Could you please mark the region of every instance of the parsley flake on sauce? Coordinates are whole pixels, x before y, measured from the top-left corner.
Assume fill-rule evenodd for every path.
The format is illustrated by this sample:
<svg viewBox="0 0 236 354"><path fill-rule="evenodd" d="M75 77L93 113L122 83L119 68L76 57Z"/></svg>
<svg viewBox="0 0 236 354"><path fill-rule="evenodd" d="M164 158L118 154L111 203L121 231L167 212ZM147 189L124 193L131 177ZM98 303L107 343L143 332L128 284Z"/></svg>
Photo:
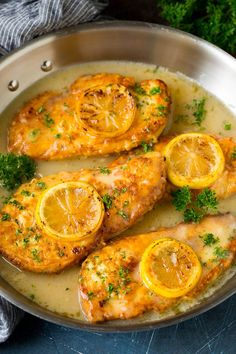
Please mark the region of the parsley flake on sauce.
<svg viewBox="0 0 236 354"><path fill-rule="evenodd" d="M219 243L219 238L214 235L215 234L209 233L207 233L201 236L199 236L202 240L205 246L211 246L217 243L218 241Z"/></svg>
<svg viewBox="0 0 236 354"><path fill-rule="evenodd" d="M111 170L107 167L106 166L104 167L99 167L100 173L107 175L111 174Z"/></svg>

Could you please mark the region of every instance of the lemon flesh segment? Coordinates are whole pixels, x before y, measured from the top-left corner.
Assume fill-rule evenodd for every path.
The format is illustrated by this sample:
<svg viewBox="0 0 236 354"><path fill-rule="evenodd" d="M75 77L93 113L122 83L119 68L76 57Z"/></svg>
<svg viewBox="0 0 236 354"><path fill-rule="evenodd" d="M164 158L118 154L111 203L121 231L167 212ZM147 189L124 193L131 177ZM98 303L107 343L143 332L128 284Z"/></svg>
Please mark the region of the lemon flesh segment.
<svg viewBox="0 0 236 354"><path fill-rule="evenodd" d="M100 196L92 186L83 182L63 182L48 189L40 196L36 209L36 223L50 236L63 239L69 241L79 240L85 237L92 236L95 234L101 225L104 215L104 206Z"/></svg>
<svg viewBox="0 0 236 354"><path fill-rule="evenodd" d="M162 238L155 241L146 248L142 256L140 267L140 272L144 285L152 291L159 295L169 298L176 298L184 295L194 288L199 280L202 270L201 265L197 256L193 249L184 243L171 238Z"/></svg>
<svg viewBox="0 0 236 354"><path fill-rule="evenodd" d="M198 189L208 187L216 181L223 172L225 163L224 155L220 146L217 141L208 135L199 133L188 133L186 134L182 134L171 140L166 146L164 150L164 154L167 164L167 172L169 180L175 185L180 187L187 185L193 189Z"/></svg>
<svg viewBox="0 0 236 354"><path fill-rule="evenodd" d="M135 117L136 109L135 101L131 94L125 86L117 84L112 84L108 85L101 85L90 88L82 92L81 93L78 100L78 114L79 120L85 131L95 136L110 137L118 136L126 132L132 124Z"/></svg>

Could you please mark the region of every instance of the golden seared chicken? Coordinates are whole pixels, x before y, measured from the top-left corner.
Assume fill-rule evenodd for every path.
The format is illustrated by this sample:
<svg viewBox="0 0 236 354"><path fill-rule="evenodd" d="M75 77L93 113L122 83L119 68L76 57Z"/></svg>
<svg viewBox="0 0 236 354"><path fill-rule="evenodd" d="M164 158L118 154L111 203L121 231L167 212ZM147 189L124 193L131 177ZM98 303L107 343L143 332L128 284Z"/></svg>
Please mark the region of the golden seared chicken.
<svg viewBox="0 0 236 354"><path fill-rule="evenodd" d="M234 156L236 149L236 143L233 138L213 137L219 144L221 148L224 155L225 163L223 171L214 183L208 187L215 192L218 199L225 199L235 194L236 192L236 160ZM164 148L167 144L173 137L165 136L167 137L161 137L158 143L154 145L154 150L163 153ZM170 198L170 193L177 188L172 183L168 181L167 184L165 198L168 199Z"/></svg>
<svg viewBox="0 0 236 354"><path fill-rule="evenodd" d="M30 101L17 113L10 126L8 147L9 151L21 154L26 154L34 158L47 160L60 159L77 156L103 155L123 151L128 151L146 141L155 143L166 125L170 108L170 99L167 87L164 82L157 80L145 80L138 84L130 77L126 77L116 74L98 74L81 77L73 83L68 91L63 93L53 92L45 92Z"/></svg>
<svg viewBox="0 0 236 354"><path fill-rule="evenodd" d="M125 161L118 159L109 166L88 170L81 170L77 172L65 172L33 180L29 183L22 185L17 191L6 203L0 214L0 253L15 265L30 271L54 273L81 261L93 249L104 241L132 225L154 206L157 201L162 198L165 188L165 167L163 159L159 152L151 152L130 158ZM73 181L89 184L90 189L95 189L100 196L96 196L95 192L89 196L100 202L101 197L104 204L105 213L101 210L100 215L104 216L98 225L100 226L97 232L82 238L52 235L49 228L46 229L44 218L39 223L37 217L41 209L47 212L55 229L61 222L62 226L61 233L65 232L63 209L70 223L69 227L75 226L79 230L89 223L92 219L96 205L84 197L80 205L80 190L75 190L75 196L69 195L69 190L65 189L65 198L61 194L56 195L57 190L57 185ZM48 194L48 199L42 198ZM50 193L53 189L54 194Z"/></svg>
<svg viewBox="0 0 236 354"><path fill-rule="evenodd" d="M236 247L236 217L229 214L207 217L199 224L180 224L174 227L161 229L155 232L122 238L112 242L105 247L92 253L83 263L81 268L79 285L82 305L83 310L89 321L93 322L116 319L128 319L152 310L162 313L185 300L190 301L194 299L219 277L234 262ZM178 294L180 294L187 282L186 278L189 272L193 272L191 276L197 277L194 285L191 290L184 295L176 297L170 296L170 290L172 286L179 287ZM157 277L157 283L155 284L150 274ZM159 295L161 288L166 295ZM159 243L159 251L153 249ZM147 277L148 271L150 277L147 283ZM164 249L163 244L170 245ZM171 244L175 244L174 248L170 248ZM147 260L147 250L150 254ZM142 269L144 263L146 268ZM162 289L158 281L162 284Z"/></svg>

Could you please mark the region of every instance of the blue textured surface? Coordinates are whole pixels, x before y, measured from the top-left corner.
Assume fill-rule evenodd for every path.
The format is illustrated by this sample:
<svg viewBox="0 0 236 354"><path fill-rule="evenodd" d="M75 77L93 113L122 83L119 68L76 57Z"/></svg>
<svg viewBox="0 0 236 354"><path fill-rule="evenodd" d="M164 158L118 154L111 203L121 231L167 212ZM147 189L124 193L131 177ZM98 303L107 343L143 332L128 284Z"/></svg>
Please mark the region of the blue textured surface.
<svg viewBox="0 0 236 354"><path fill-rule="evenodd" d="M118 334L113 333L109 334L91 333L67 328L52 324L28 315L24 319L18 326L10 340L0 346L0 353L18 354L47 353L74 354L74 353L87 354L175 354L203 354L207 353L220 354L236 354L236 295L235 295L220 305L204 314L175 326L143 332L122 333Z"/></svg>

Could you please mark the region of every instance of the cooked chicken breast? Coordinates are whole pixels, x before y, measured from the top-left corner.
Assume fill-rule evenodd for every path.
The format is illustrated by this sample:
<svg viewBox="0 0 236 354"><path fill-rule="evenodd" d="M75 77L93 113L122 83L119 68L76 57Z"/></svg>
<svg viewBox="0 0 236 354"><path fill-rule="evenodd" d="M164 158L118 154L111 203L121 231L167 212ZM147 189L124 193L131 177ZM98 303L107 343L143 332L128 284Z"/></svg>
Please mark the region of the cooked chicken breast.
<svg viewBox="0 0 236 354"><path fill-rule="evenodd" d="M26 154L34 158L47 160L60 159L76 156L102 155L122 151L128 151L140 145L142 141L155 142L166 125L170 108L170 99L167 87L163 81L157 80L149 80L143 81L139 84L135 84L134 79L116 74L99 74L81 77L73 83L68 91L63 93L53 92L45 92L28 102L15 116L10 126L8 147L9 151L21 154ZM118 124L122 126L125 113L129 114L130 110L134 109L134 119L128 130L117 136L109 137L104 137L102 133L97 135L93 133L83 125L81 118L81 102L84 102L83 113L86 122L90 120L92 126L97 124L102 115L108 114L104 124L109 124L109 120L113 122L116 130ZM125 97L130 104L125 105L120 94L114 94L113 100L103 96L102 87L105 89L115 84L119 92L119 87L129 90ZM119 120L115 119L121 109L123 113Z"/></svg>
<svg viewBox="0 0 236 354"><path fill-rule="evenodd" d="M86 257L89 252L105 240L126 229L132 225L154 206L157 201L162 198L165 188L165 167L163 158L157 151L129 158L124 164L118 159L106 170L100 168L92 170L83 170L71 173L65 172L33 180L29 183L22 185L2 209L0 216L0 253L18 267L35 272L46 272L51 273L60 272L65 268L79 262ZM102 224L96 235L77 241L65 241L60 238L56 239L49 236L36 224L35 213L38 198L46 188L66 181L83 181L93 185L100 195L110 202L105 204L106 210Z"/></svg>
<svg viewBox="0 0 236 354"><path fill-rule="evenodd" d="M225 199L235 194L236 192L236 159L233 159L232 155L236 148L236 143L233 138L229 138L215 137L214 135L214 139L216 139L221 147L225 158L225 169L221 175L209 188L215 191L216 195L218 199ZM160 138L159 142L154 146L154 150L162 153L165 145L174 137L166 136ZM167 184L165 198L168 199L170 198L170 193L174 190L178 188L168 181Z"/></svg>
<svg viewBox="0 0 236 354"><path fill-rule="evenodd" d="M218 216L205 217L200 224L180 224L174 227L162 229L155 232L140 235L125 237L112 242L105 247L90 254L88 258L83 262L80 274L80 281L79 286L81 297L82 308L89 321L95 322L116 319L126 319L131 318L152 310L157 311L162 313L184 300L190 300L194 298L216 280L233 262L235 258L236 246L236 217L229 214ZM144 251L153 241L164 237L170 237L186 243L191 246L198 256L202 266L202 275L195 288L184 296L172 299L163 297L152 292L144 285L140 276L139 266L142 255ZM213 234L216 241L216 243L209 245L205 244L203 236L208 233Z"/></svg>

